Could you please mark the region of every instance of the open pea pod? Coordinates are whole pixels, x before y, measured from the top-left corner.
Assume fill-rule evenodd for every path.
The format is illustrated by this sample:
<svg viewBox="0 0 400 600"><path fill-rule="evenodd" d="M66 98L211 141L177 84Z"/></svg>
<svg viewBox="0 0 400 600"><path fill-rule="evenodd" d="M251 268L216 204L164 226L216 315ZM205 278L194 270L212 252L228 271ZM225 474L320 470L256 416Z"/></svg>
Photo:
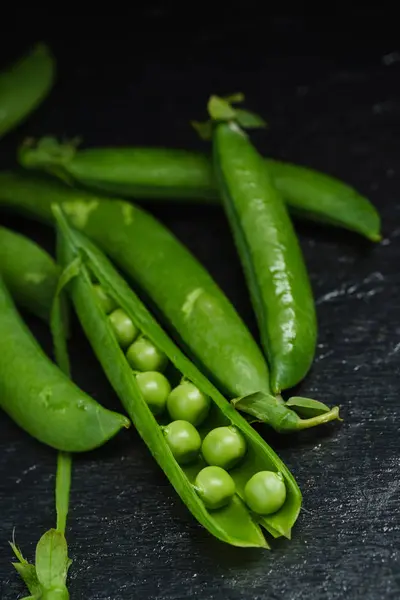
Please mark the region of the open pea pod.
<svg viewBox="0 0 400 600"><path fill-rule="evenodd" d="M67 288L83 328L107 376L138 431L158 463L185 504L200 523L217 538L232 545L244 547L268 547L259 525L263 526L275 537L283 535L288 537L301 509L301 493L291 473L272 449L233 408L210 382L180 350L159 325L142 302L134 293L102 252L80 233L70 228L59 206L55 206L54 211L58 228L58 254L61 265L67 268L72 264L81 266L69 282ZM179 376L191 381L202 392L211 398L211 408L207 419L199 429L201 439L213 428L223 425L233 425L241 432L247 442L247 452L244 460L230 472L236 486L236 493L231 503L215 511L208 510L194 489L193 483L197 474L205 465L201 456L190 466L179 465L166 442L161 424L149 409L137 384L135 376L118 342L108 319L94 291L93 278L97 280L108 295L126 314L145 337L167 356ZM286 500L280 511L265 517L252 514L244 502L244 487L249 478L261 469L282 473L287 491Z"/></svg>

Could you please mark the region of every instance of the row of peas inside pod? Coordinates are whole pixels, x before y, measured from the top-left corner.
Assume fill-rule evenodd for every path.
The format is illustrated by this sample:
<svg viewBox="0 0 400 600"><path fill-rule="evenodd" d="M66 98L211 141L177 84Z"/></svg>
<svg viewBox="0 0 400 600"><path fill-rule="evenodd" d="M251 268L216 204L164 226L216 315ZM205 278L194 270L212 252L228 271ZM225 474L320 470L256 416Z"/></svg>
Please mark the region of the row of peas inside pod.
<svg viewBox="0 0 400 600"><path fill-rule="evenodd" d="M233 426L221 426L210 430L202 437L201 426L206 422L211 406L210 398L189 381L182 379L173 389L167 376L163 374L168 368L168 359L154 344L143 335L129 317L107 294L99 283L94 283L93 288L101 307L107 315L119 345L125 352L126 359L132 368L139 390L154 416L158 418L168 445L176 461L182 465L193 464L198 471L195 480L194 487L207 508L211 510L225 507L235 495L235 483L228 471L234 468L246 455L246 441L240 432ZM244 497L249 508L255 513L262 515L272 514L282 507L286 498L286 487L281 473L270 471L259 471L248 480L244 489Z"/></svg>

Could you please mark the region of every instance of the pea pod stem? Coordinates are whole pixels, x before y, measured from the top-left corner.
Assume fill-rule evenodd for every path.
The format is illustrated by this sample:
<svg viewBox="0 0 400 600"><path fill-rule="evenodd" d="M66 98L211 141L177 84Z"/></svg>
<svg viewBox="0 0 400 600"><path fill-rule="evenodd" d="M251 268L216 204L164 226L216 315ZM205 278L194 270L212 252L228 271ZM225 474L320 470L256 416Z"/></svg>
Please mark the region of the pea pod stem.
<svg viewBox="0 0 400 600"><path fill-rule="evenodd" d="M129 421L123 415L107 410L78 388L45 354L21 318L0 275L0 330L1 334L0 371L0 406L17 424L38 440L51 446L58 450L78 452L96 448L112 437L124 427L129 426ZM12 377L12 373L19 374Z"/></svg>
<svg viewBox="0 0 400 600"><path fill-rule="evenodd" d="M200 523L219 539L233 545L266 547L266 543L244 505L242 499L244 485L253 472L262 468L282 472L288 489L287 502L276 514L258 520L264 527L277 535L288 535L299 513L301 501L301 494L290 472L272 450L222 396L217 390L187 358L160 327L142 303L101 252L83 236L69 227L59 207L54 207L58 226L59 256L61 264L66 266L78 256L82 257L82 270L68 285L68 291L84 330L106 374L144 441L182 499ZM162 430L144 401L138 388L135 379L106 319L91 292L91 280L89 272L93 273L108 295L113 298L148 339L165 354L180 373L186 377L204 393L212 399L212 410L205 429L198 430L202 436L218 424L236 426L246 438L248 450L248 460L235 468L235 481L238 494L230 505L213 514L208 511L192 487L199 465L182 467L177 464L166 444Z"/></svg>
<svg viewBox="0 0 400 600"><path fill-rule="evenodd" d="M341 420L339 416L339 407L328 408L325 412L310 418L302 418L294 411L289 409L286 403L279 399L263 393L257 393L237 399L230 401L236 409L252 416L257 420L271 425L278 433L291 433L321 425L336 420ZM321 405L320 402L307 399L310 411L314 401L316 406Z"/></svg>
<svg viewBox="0 0 400 600"><path fill-rule="evenodd" d="M40 539L36 548L35 565L27 563L14 542L11 546L19 562L13 564L30 591L32 599L47 598L56 600L69 600L69 594L66 584L67 576L71 561L68 556L68 548L65 533L69 506L72 466L72 455L65 452L59 452L57 456L56 482L55 489L56 529L50 529ZM69 364L65 337L66 327L61 322L64 317L61 307L61 302L57 293L54 298L53 313L51 319L52 324L53 340L60 367L66 375L70 377Z"/></svg>
<svg viewBox="0 0 400 600"><path fill-rule="evenodd" d="M186 203L191 202L216 203L221 200L211 161L205 154L172 149L144 147L132 148L92 148L79 150L75 142L58 143L54 138L43 138L36 143L28 139L19 150L19 161L25 168L44 170L66 181L99 191L142 200L159 200L172 199ZM358 233L375 242L380 241L380 216L371 202L354 188L338 179L308 167L268 158L264 161L274 185L295 217L345 228Z"/></svg>

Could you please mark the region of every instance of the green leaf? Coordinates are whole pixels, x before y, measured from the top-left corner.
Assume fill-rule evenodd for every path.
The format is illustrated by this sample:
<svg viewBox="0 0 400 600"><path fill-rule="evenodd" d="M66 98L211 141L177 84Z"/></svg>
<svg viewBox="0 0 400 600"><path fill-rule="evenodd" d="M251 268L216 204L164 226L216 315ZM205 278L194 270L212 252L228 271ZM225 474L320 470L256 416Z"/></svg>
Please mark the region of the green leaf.
<svg viewBox="0 0 400 600"><path fill-rule="evenodd" d="M204 122L192 121L191 124L192 126L196 131L201 139L208 141L212 139L212 124L211 120L209 120Z"/></svg>
<svg viewBox="0 0 400 600"><path fill-rule="evenodd" d="M271 425L277 432L293 431L297 430L300 419L296 413L288 409L286 405L282 403L281 398L277 398L271 394L260 392L256 392L245 396L233 399L231 402L236 409L246 413L254 417L259 421Z"/></svg>
<svg viewBox="0 0 400 600"><path fill-rule="evenodd" d="M36 552L36 571L39 582L43 588L49 590L53 588L63 588L66 582L67 574L70 563L68 556L68 551L66 539L62 533L54 529L51 529L42 536L37 545Z"/></svg>
<svg viewBox="0 0 400 600"><path fill-rule="evenodd" d="M266 121L260 116L255 113L242 109L235 109L235 119L238 124L244 129L265 128L268 126Z"/></svg>
<svg viewBox="0 0 400 600"><path fill-rule="evenodd" d="M28 588L30 593L35 596L41 592L41 588L40 584L38 580L35 566L31 564L24 558L20 549L16 546L15 542L10 542L10 545L13 551L19 562L16 563L12 563L14 567L21 577Z"/></svg>
<svg viewBox="0 0 400 600"><path fill-rule="evenodd" d="M212 95L208 102L208 111L212 119L218 121L226 121L235 120L236 112L234 108L230 104L230 103L222 98Z"/></svg>
<svg viewBox="0 0 400 600"><path fill-rule="evenodd" d="M232 104L241 103L245 101L245 96L242 92L238 92L230 95L224 96L221 98L230 104Z"/></svg>
<svg viewBox="0 0 400 600"><path fill-rule="evenodd" d="M317 416L330 411L329 407L321 402L309 398L293 396L286 402L286 406L290 406L294 410L301 416L305 418L309 418Z"/></svg>
<svg viewBox="0 0 400 600"><path fill-rule="evenodd" d="M338 407L329 408L317 401L305 398L298 398L294 397L293 405L293 409L302 410L306 413L308 406L309 415L303 415L308 418L301 418L292 408L290 401L283 403L281 398L270 395L263 392L255 392L255 393L242 397L234 399L231 402L237 410L242 411L253 416L257 419L270 425L278 432L285 433L311 428L334 420L340 420Z"/></svg>

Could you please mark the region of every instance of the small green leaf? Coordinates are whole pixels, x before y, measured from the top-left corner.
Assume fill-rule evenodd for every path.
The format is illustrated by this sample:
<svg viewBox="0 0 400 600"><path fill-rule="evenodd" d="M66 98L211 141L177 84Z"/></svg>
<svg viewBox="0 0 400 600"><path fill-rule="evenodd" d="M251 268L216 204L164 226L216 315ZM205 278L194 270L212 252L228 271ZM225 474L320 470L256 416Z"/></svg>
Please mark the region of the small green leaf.
<svg viewBox="0 0 400 600"><path fill-rule="evenodd" d="M326 405L319 401L308 398L303 397L299 397L293 396L286 402L286 406L288 406L294 410L302 417L307 418L311 418L329 412L330 408Z"/></svg>
<svg viewBox="0 0 400 600"><path fill-rule="evenodd" d="M208 111L212 119L218 121L228 121L235 120L236 111L232 107L229 102L217 96L211 96L208 102Z"/></svg>
<svg viewBox="0 0 400 600"><path fill-rule="evenodd" d="M201 139L208 141L212 139L212 122L209 120L204 122L192 121L191 124L192 126L196 131Z"/></svg>
<svg viewBox="0 0 400 600"><path fill-rule="evenodd" d="M221 98L230 104L234 104L241 103L245 101L245 96L242 92L238 92L230 95L224 96Z"/></svg>
<svg viewBox="0 0 400 600"><path fill-rule="evenodd" d="M260 421L267 423L277 431L283 433L288 433L293 431L306 429L326 423L335 420L340 420L338 406L330 409L321 403L314 400L304 398L293 401L293 411L290 402L282 403L282 399L263 392L256 392L251 394L231 401L235 408L251 415ZM313 410L312 416L305 418L301 418L294 409L307 411L306 403L310 412Z"/></svg>
<svg viewBox="0 0 400 600"><path fill-rule="evenodd" d="M41 587L37 577L35 566L29 563L23 556L21 551L15 543L16 542L10 542L10 545L13 551L19 562L17 563L12 563L14 567L25 583L29 590L29 592L35 596L41 592Z"/></svg>
<svg viewBox="0 0 400 600"><path fill-rule="evenodd" d="M39 582L43 588L49 590L53 588L62 588L65 586L69 564L67 543L63 534L54 529L51 529L42 536L37 545L36 552L36 571Z"/></svg>
<svg viewBox="0 0 400 600"><path fill-rule="evenodd" d="M261 117L255 113L242 109L235 109L235 120L242 128L246 129L265 128L268 126L265 120Z"/></svg>

